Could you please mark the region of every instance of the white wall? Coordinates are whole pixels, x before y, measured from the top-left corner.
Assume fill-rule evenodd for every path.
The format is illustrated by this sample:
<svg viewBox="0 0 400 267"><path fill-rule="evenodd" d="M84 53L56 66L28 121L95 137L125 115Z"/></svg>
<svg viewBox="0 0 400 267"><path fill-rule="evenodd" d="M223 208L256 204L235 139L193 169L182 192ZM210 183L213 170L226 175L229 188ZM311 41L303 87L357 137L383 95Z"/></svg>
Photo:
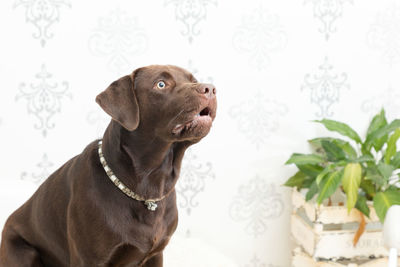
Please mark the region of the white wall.
<svg viewBox="0 0 400 267"><path fill-rule="evenodd" d="M200 81L211 81L217 86L219 106L217 119L209 136L187 152L181 177L177 189L179 195L180 219L177 236L199 241L229 258L241 267L288 266L290 260L289 217L290 209L288 191L280 185L294 172L294 168L282 165L293 151L307 152L306 139L327 133L310 120L327 117L347 122L363 133L370 118L383 105L391 119L400 115L400 2L393 0L294 0L267 1L255 0L239 1L217 0L155 0L151 1L127 0L106 1L48 0L1 0L0 5L0 75L1 79L0 102L0 154L1 170L0 221L1 225L11 211L27 199L38 184L63 163L83 149L90 141L101 135L109 119L94 102L95 96L113 81L140 66L152 64L174 64L190 69Z"/></svg>

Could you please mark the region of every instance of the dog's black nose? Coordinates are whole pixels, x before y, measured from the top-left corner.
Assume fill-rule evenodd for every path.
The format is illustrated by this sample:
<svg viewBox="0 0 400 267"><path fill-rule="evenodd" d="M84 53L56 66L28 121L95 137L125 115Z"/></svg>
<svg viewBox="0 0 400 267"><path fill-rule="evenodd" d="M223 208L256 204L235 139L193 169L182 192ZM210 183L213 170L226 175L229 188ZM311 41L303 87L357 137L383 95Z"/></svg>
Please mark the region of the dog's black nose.
<svg viewBox="0 0 400 267"><path fill-rule="evenodd" d="M206 95L208 98L212 98L215 97L216 93L216 89L214 85L210 84L201 84L198 88L199 93Z"/></svg>

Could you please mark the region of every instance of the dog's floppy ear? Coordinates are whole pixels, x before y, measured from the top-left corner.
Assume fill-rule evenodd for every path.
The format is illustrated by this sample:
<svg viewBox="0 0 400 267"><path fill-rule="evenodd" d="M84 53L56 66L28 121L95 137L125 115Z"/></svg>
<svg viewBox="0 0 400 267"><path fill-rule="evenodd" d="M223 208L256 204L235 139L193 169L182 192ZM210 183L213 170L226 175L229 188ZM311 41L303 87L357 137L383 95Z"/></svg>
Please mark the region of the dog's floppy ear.
<svg viewBox="0 0 400 267"><path fill-rule="evenodd" d="M139 108L134 89L134 78L136 71L129 75L125 76L114 82L105 90L96 97L96 101L106 113L110 115L113 119L121 124L125 128L130 131L134 130L138 127L139 123Z"/></svg>

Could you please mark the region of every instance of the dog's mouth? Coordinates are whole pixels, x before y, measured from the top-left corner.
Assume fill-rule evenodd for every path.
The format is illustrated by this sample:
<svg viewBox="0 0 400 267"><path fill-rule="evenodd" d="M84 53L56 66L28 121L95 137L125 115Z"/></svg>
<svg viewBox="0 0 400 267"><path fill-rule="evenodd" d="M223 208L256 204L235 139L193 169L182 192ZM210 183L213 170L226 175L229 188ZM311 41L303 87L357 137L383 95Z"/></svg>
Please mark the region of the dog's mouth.
<svg viewBox="0 0 400 267"><path fill-rule="evenodd" d="M196 134L200 134L203 132L208 132L211 127L213 119L214 119L215 115L210 107L209 108L208 106L201 109L200 112L195 113L195 115L188 121L182 124L178 124L173 128L172 133L176 136L181 136L186 135L192 133L198 135Z"/></svg>
<svg viewBox="0 0 400 267"><path fill-rule="evenodd" d="M207 107L205 107L205 108L201 110L198 114L195 115L197 116L211 116L211 112L209 108Z"/></svg>

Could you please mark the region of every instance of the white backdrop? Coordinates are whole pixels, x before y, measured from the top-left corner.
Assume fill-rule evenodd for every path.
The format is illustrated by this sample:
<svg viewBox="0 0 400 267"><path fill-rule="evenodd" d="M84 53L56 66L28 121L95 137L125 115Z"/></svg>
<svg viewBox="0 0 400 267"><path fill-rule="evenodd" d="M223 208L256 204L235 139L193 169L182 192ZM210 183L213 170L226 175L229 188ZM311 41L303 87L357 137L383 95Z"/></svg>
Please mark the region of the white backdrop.
<svg viewBox="0 0 400 267"><path fill-rule="evenodd" d="M217 86L219 106L217 118L210 134L186 153L180 180L177 186L180 217L177 235L188 241L199 240L215 253L223 254L241 267L286 267L290 265L289 211L289 191L281 185L295 170L282 164L292 152L307 152L306 139L327 133L310 120L325 117L345 121L363 133L372 115L384 105L390 118L400 117L400 0L394 0L267 0L230 1L226 0L118 0L114 1L40 0L1 0L0 5L0 74L1 80L0 101L0 159L1 165L0 186L0 222L1 226L10 212L20 205L45 178L67 160L80 152L92 140L102 135L109 119L94 101L96 95L113 81L141 66L152 64L174 64L191 70L200 81L212 82Z"/></svg>

